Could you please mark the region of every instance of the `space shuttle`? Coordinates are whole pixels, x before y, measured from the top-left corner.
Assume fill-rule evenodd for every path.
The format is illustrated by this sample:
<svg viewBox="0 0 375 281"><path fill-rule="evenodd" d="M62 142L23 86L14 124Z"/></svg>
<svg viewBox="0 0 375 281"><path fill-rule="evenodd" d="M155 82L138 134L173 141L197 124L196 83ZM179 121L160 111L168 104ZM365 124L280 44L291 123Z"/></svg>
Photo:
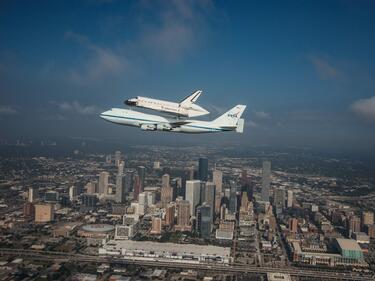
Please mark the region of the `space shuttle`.
<svg viewBox="0 0 375 281"><path fill-rule="evenodd" d="M210 113L200 106L195 103L202 93L202 90L198 90L193 93L184 99L179 103L161 100L138 96L137 97L125 100L124 103L129 106L133 106L157 111L165 113L179 117L195 117L205 115Z"/></svg>

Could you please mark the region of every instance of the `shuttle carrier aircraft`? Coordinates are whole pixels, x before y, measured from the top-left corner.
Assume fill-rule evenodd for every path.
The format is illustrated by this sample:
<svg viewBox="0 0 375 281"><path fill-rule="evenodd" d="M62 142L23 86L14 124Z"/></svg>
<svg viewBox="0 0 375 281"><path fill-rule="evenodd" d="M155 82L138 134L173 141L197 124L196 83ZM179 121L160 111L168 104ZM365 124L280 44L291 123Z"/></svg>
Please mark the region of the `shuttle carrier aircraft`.
<svg viewBox="0 0 375 281"><path fill-rule="evenodd" d="M100 117L108 121L118 124L129 126L139 127L143 130L150 131L164 131L186 133L207 133L231 131L243 133L244 121L241 117L246 107L245 105L238 105L236 106L217 118L211 121L206 121L172 118L157 115L147 114L131 110L118 108L113 108L100 114Z"/></svg>
<svg viewBox="0 0 375 281"><path fill-rule="evenodd" d="M166 113L170 115L181 117L195 117L205 115L209 113L209 112L200 106L195 103L202 93L199 89L192 94L187 97L179 103L155 99L144 97L139 96L134 98L128 99L123 102L127 105L144 108Z"/></svg>

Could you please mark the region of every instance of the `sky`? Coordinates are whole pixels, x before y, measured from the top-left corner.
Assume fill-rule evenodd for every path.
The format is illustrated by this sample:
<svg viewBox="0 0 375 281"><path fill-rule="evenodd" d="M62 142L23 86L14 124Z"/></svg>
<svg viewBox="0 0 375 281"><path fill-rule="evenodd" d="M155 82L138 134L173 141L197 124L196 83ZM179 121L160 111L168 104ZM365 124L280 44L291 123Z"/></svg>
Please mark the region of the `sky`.
<svg viewBox="0 0 375 281"><path fill-rule="evenodd" d="M0 139L25 138L77 137L101 140L114 139L128 143L195 144L256 145L319 148L323 149L375 151L375 16L375 1L332 1L209 1L148 0L134 1L96 0L68 1L5 1L0 2ZM197 89L204 91L197 103L212 112L206 119L212 119L237 104L246 104L244 134L226 133L207 135L183 135L160 132L144 132L138 129L111 124L99 118L99 113L113 107L124 107L123 101L129 97L142 96L178 101Z"/></svg>

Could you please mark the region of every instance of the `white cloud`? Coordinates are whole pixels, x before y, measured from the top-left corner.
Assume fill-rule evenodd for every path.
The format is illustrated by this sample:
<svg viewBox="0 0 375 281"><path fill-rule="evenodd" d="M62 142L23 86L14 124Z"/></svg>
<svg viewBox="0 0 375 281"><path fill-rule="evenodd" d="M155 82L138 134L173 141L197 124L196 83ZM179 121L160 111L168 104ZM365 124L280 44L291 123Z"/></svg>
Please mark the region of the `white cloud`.
<svg viewBox="0 0 375 281"><path fill-rule="evenodd" d="M18 114L18 111L14 108L10 106L1 106L0 104L0 115L11 115Z"/></svg>
<svg viewBox="0 0 375 281"><path fill-rule="evenodd" d="M65 33L65 39L72 39L78 42L82 45L86 47L90 52L89 58L85 63L79 70L75 70L71 71L70 76L74 81L83 83L96 81L106 77L116 75L121 73L128 68L128 61L125 57L120 55L110 48L106 48L100 47L92 43L86 36L76 33L69 31Z"/></svg>
<svg viewBox="0 0 375 281"><path fill-rule="evenodd" d="M141 9L146 10L160 11L156 19L153 24L144 25L140 35L140 43L147 52L151 52L154 56L170 62L174 62L180 60L191 48L195 47L200 40L207 25L207 19L208 15L214 8L212 1L183 1L176 0L172 1L145 1L141 2Z"/></svg>
<svg viewBox="0 0 375 281"><path fill-rule="evenodd" d="M350 108L353 112L366 119L370 120L375 121L375 96L365 99L361 99L356 101L352 104Z"/></svg>
<svg viewBox="0 0 375 281"><path fill-rule="evenodd" d="M255 128L259 126L257 123L251 120L248 121L244 123L247 123L249 127Z"/></svg>
<svg viewBox="0 0 375 281"><path fill-rule="evenodd" d="M60 104L58 104L59 109L66 112L72 112L77 114L86 115L90 115L99 113L101 110L95 106L93 105L84 106L79 103L80 102L74 101L72 102L64 102Z"/></svg>
<svg viewBox="0 0 375 281"><path fill-rule="evenodd" d="M261 119L268 119L270 118L270 114L264 111L253 111L254 114L256 118Z"/></svg>
<svg viewBox="0 0 375 281"><path fill-rule="evenodd" d="M307 57L314 67L317 73L321 79L325 80L337 78L341 75L340 74L339 70L335 67L326 59L325 58L313 55L308 55Z"/></svg>

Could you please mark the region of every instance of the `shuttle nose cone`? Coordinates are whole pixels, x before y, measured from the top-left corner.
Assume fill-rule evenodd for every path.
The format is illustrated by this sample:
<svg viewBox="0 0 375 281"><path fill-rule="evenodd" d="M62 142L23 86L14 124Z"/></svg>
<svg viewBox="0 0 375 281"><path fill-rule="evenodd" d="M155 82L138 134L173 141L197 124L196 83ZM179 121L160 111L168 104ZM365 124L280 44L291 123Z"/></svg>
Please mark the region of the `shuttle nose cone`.
<svg viewBox="0 0 375 281"><path fill-rule="evenodd" d="M129 106L136 106L137 102L137 99L133 98L132 99L128 99L124 101L125 104Z"/></svg>

